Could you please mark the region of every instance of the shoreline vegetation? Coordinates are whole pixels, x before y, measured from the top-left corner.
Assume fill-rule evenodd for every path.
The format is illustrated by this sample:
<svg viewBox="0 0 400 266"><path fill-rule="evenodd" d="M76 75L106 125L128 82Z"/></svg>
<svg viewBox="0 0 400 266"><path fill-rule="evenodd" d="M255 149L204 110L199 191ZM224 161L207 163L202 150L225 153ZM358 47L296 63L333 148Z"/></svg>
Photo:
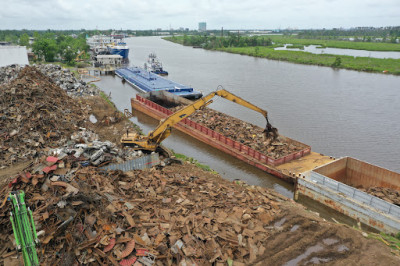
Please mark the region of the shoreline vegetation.
<svg viewBox="0 0 400 266"><path fill-rule="evenodd" d="M325 47L374 51L400 51L400 44L394 43L378 43L313 39L303 39L287 36L258 36L246 37L234 35L227 37L205 36L185 36L179 36L165 37L162 39L187 46L199 46L205 49L210 50L220 51L269 59L309 65L325 66L340 69L346 69L366 72L383 73L396 75L400 75L400 59L385 59L366 57L356 57L343 55L323 54L317 54L301 51L279 50L273 50L277 47L281 47L285 44L291 44L292 48L298 48L310 45L318 45Z"/></svg>

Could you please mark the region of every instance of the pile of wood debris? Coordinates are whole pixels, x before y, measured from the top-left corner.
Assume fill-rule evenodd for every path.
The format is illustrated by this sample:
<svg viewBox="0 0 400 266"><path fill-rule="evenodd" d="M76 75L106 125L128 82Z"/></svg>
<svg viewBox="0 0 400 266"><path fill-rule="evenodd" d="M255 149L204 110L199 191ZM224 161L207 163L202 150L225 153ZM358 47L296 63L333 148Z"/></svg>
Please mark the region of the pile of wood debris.
<svg viewBox="0 0 400 266"><path fill-rule="evenodd" d="M53 265L63 262L78 262L82 264L92 263L99 264L130 265L135 261L155 261L155 265L167 265L179 263L184 261L188 264L196 263L200 265L213 263L234 261L239 264L251 261L265 252L267 240L269 233L266 227L280 211L278 200L262 187L251 187L193 173L183 165L168 166L164 168L123 173L119 171L101 172L91 167L83 168L67 157L62 160L46 160L41 163L62 164L77 171L66 179L52 171L27 171L1 190L1 198L5 200L11 190L25 190L27 205L32 209L41 244L38 250L41 262L46 265ZM12 228L9 219L10 205L4 200L0 208L0 258L9 258L16 253L12 240Z"/></svg>

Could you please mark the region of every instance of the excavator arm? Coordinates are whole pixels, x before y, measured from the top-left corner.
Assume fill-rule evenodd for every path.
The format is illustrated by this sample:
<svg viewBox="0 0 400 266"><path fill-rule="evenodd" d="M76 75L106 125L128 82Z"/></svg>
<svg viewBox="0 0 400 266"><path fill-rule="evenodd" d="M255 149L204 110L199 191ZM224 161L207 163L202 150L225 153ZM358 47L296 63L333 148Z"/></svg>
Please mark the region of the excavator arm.
<svg viewBox="0 0 400 266"><path fill-rule="evenodd" d="M170 115L170 116L160 121L159 126L149 133L147 137L143 136L125 134L127 135L121 139L121 142L126 145L135 145L143 149L155 151L160 143L170 135L171 129L174 125L198 110L204 108L213 102L211 99L217 95L221 97L263 114L267 121L267 125L264 131L267 138L271 136L274 140L277 136L277 129L270 124L268 120L268 112L237 96L223 89L218 90L210 93L202 98Z"/></svg>

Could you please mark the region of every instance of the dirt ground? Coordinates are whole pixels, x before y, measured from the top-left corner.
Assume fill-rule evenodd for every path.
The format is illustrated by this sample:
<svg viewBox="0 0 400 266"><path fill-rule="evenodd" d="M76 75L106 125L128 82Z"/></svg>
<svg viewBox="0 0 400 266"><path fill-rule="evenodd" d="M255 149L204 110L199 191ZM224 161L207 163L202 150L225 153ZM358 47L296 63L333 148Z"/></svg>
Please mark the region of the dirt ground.
<svg viewBox="0 0 400 266"><path fill-rule="evenodd" d="M312 265L317 264L340 265L400 265L400 257L393 254L390 248L383 243L373 239L369 239L363 236L362 233L346 225L336 224L325 221L313 213L309 212L302 206L288 202L281 205L282 215L274 220L271 224L271 235L268 242L266 252L252 265Z"/></svg>
<svg viewBox="0 0 400 266"><path fill-rule="evenodd" d="M118 111L115 107L111 105L105 100L99 96L94 96L82 99L82 104L85 104L89 106L88 110L90 114L94 115L97 121L96 123L89 126L92 130L98 134L101 140L108 140L115 143L119 143L121 137L126 131L128 129L133 132L138 130L138 128Z"/></svg>

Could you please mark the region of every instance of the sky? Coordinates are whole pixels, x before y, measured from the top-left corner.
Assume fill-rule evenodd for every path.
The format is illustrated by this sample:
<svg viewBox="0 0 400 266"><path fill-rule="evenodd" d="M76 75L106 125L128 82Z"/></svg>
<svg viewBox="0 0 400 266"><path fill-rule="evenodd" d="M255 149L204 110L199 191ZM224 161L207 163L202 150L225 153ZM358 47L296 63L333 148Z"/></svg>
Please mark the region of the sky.
<svg viewBox="0 0 400 266"><path fill-rule="evenodd" d="M181 28L198 29L198 22L207 22L207 29L261 29L284 29L288 28L297 29L346 28L365 26L400 26L400 0L284 0L280 1L272 0L149 0L8 0L0 0L0 29L35 29L39 30L52 29L124 29L141 30L161 28L165 30L172 28L176 29Z"/></svg>

